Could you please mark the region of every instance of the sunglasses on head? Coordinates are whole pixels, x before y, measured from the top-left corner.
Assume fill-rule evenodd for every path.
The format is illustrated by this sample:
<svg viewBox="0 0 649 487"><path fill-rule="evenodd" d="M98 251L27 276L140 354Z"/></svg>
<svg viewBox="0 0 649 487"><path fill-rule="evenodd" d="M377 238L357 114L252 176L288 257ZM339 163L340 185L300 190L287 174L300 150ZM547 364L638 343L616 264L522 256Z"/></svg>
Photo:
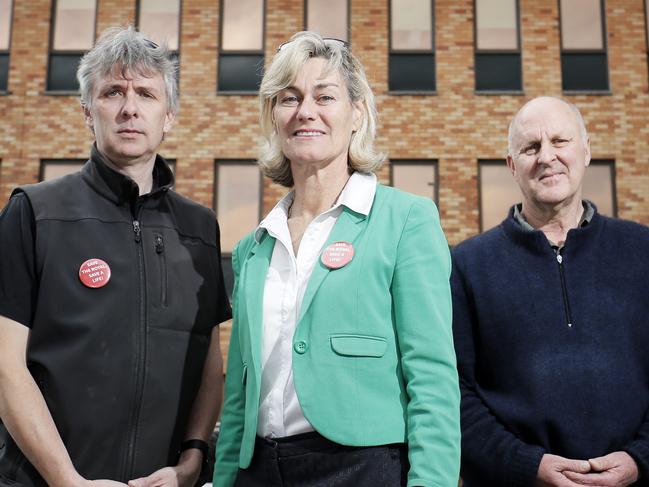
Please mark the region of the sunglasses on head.
<svg viewBox="0 0 649 487"><path fill-rule="evenodd" d="M349 50L350 48L350 43L341 39L328 37L326 37L322 39L325 43L326 44L337 44ZM286 46L293 42L292 40L284 43L283 43L278 47L277 52L279 52Z"/></svg>

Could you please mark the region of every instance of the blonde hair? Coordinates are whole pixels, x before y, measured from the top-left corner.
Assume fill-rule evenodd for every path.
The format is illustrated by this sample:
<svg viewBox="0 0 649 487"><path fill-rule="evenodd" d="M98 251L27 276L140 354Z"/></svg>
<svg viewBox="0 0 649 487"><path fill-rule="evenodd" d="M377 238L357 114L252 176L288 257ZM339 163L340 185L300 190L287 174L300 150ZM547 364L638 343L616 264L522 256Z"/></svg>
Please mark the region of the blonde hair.
<svg viewBox="0 0 649 487"><path fill-rule="evenodd" d="M323 39L319 34L312 32L298 32L288 42L282 45L269 66L260 84L260 123L265 142L260 152L258 163L263 174L275 182L289 188L294 184L289 161L282 152L280 141L273 122L273 112L279 92L291 85L300 70L310 58L322 58L327 60L326 73L338 69L346 83L349 96L352 103L359 103L362 113L361 126L352 136L349 148L348 165L353 170L365 173L376 172L384 160L384 155L375 152L373 143L375 138L377 117L374 97L366 77L362 64L351 52L346 42L330 39Z"/></svg>

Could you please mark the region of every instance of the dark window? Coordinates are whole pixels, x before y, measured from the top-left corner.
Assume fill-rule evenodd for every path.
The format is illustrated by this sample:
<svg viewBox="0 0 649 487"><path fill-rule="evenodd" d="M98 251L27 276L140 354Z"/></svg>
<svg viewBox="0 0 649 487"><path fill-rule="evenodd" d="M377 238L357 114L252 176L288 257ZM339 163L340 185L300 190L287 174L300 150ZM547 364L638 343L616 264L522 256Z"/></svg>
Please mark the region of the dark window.
<svg viewBox="0 0 649 487"><path fill-rule="evenodd" d="M264 18L265 4L264 0L222 0L221 5L221 35L218 65L218 92L242 92L257 93L263 72L264 54Z"/></svg>
<svg viewBox="0 0 649 487"><path fill-rule="evenodd" d="M11 23L12 17L12 0L0 0L0 92L6 92L8 85L9 64L10 54Z"/></svg>
<svg viewBox="0 0 649 487"><path fill-rule="evenodd" d="M396 188L421 196L429 198L437 204L438 200L438 186L437 182L438 178L438 170L437 161L433 160L390 160L390 169L391 185Z"/></svg>
<svg viewBox="0 0 649 487"><path fill-rule="evenodd" d="M223 270L229 297L232 293L233 279L231 261L231 254L237 242L248 233L257 227L260 219L262 207L262 176L254 161L246 160L215 161L214 207L219 223Z"/></svg>
<svg viewBox="0 0 649 487"><path fill-rule="evenodd" d="M476 91L488 92L517 91L522 91L522 79L518 11L518 0L475 0L475 73Z"/></svg>
<svg viewBox="0 0 649 487"><path fill-rule="evenodd" d="M317 32L323 36L348 41L349 39L349 4L348 0L305 0L305 24L306 30Z"/></svg>
<svg viewBox="0 0 649 487"><path fill-rule="evenodd" d="M434 92L436 88L436 76L434 42L434 2L430 0L390 0L390 42L389 65L389 90L395 92Z"/></svg>
<svg viewBox="0 0 649 487"><path fill-rule="evenodd" d="M513 205L522 201L522 196L512 174L504 160L479 160L479 197L480 227L481 231L485 231L499 224L507 215L509 210ZM600 213L609 216L617 216L615 181L615 170L614 161L608 160L593 160L585 171L582 194L583 198L592 201L597 207Z"/></svg>
<svg viewBox="0 0 649 487"><path fill-rule="evenodd" d="M52 7L52 22L47 87L47 91L78 91L78 83L76 79L76 73L80 59L94 44L96 16L96 0L54 0Z"/></svg>
<svg viewBox="0 0 649 487"><path fill-rule="evenodd" d="M562 86L564 91L609 91L608 65L605 35L605 20L603 0L559 0L560 13Z"/></svg>

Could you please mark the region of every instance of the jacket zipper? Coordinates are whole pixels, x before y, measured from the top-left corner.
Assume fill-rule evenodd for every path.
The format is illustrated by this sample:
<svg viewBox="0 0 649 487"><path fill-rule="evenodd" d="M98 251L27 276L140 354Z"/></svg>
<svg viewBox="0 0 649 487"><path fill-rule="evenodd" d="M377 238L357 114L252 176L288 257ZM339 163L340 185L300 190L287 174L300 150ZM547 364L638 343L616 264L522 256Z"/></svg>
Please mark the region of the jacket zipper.
<svg viewBox="0 0 649 487"><path fill-rule="evenodd" d="M561 254L561 249L559 249L556 254L556 258L558 263L560 279L561 283L563 297L564 303L564 308L568 327L572 327L573 325L568 297L563 265L563 257Z"/></svg>
<svg viewBox="0 0 649 487"><path fill-rule="evenodd" d="M144 383L144 365L146 362L146 332L145 283L144 260L142 241L141 228L138 218L139 211L137 211L133 224L134 239L136 244L138 259L139 289L139 322L137 341L137 351L135 368L134 373L136 378L135 391L135 399L131 419L131 426L129 430L129 434L126 461L125 479L130 479L133 475L135 460L136 440L142 400Z"/></svg>
<svg viewBox="0 0 649 487"><path fill-rule="evenodd" d="M155 242L155 250L159 257L159 261L161 278L161 303L163 307L167 307L167 274L166 255L164 251L164 240L161 234L156 234L154 238Z"/></svg>

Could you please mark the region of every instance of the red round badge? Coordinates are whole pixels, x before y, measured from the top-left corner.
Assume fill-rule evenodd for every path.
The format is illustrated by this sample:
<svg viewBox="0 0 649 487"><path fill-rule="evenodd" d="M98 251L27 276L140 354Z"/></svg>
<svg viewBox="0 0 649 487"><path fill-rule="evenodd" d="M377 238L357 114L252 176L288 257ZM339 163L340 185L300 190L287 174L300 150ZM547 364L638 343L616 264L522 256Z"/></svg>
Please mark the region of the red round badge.
<svg viewBox="0 0 649 487"><path fill-rule="evenodd" d="M338 269L348 264L354 258L354 249L352 243L342 241L333 243L326 247L321 256L322 263L327 267L331 269Z"/></svg>
<svg viewBox="0 0 649 487"><path fill-rule="evenodd" d="M79 279L84 285L90 288L99 288L105 286L109 281L111 277L111 270L108 264L104 260L94 258L86 261L79 267Z"/></svg>

